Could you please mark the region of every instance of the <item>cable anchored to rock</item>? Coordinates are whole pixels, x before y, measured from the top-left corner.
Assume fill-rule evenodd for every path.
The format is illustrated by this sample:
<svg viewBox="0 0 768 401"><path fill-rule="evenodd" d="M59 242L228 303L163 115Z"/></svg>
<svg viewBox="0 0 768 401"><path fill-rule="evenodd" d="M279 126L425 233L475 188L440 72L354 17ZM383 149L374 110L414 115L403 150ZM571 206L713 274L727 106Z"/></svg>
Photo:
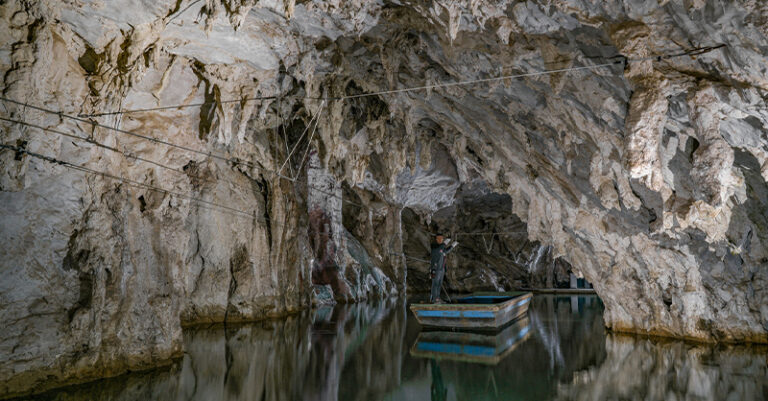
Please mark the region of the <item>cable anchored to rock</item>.
<svg viewBox="0 0 768 401"><path fill-rule="evenodd" d="M200 151L179 145L177 145L131 131L124 130L96 123L51 110L0 96L0 100L7 101L11 103L30 108L43 112L69 118L75 121L93 125L101 128L129 135L152 142L182 149L213 158L226 161L235 164L245 164L253 167L257 167L252 163L216 155L209 152ZM98 146L107 148L123 154L127 157L157 165L161 167L173 170L177 170L172 167L163 165L154 161L133 156L126 155L118 149L97 142L89 138L85 138L29 123L24 121L0 117L0 120L29 126L75 139L79 139ZM341 197L333 193L326 191L307 182L308 187L326 195L339 198L342 202L354 205L360 207L365 207L357 203L345 200ZM298 177L287 177L275 171L261 169L266 172L275 174L278 178L292 182L296 182Z"/></svg>
<svg viewBox="0 0 768 401"><path fill-rule="evenodd" d="M475 236L498 235L505 235L524 234L528 232L526 231L501 231L499 232L458 232L453 234L457 236L463 235L461 236Z"/></svg>
<svg viewBox="0 0 768 401"><path fill-rule="evenodd" d="M100 176L117 181L121 182L127 185L170 195L185 199L201 204L209 205L220 209L211 209L211 210L244 216L264 222L267 220L258 218L255 213L251 213L238 209L190 196L142 182L129 179L109 173L93 169L66 161L34 152L32 152L24 148L10 145L0 144L0 149L6 149L14 151L17 154L25 154L40 159L49 163L63 166L75 170Z"/></svg>
<svg viewBox="0 0 768 401"><path fill-rule="evenodd" d="M224 178L215 179L192 174L184 170L166 165L153 160L144 158L124 151L112 146L107 145L99 142L90 137L84 137L30 123L25 121L7 118L0 116L0 121L4 121L22 125L38 129L44 132L48 132L96 146L121 155L127 160L135 160L154 165L167 170L172 171L184 176L215 184L220 181L224 181L229 183L236 187L249 192L251 188L246 188L239 184L231 180Z"/></svg>
<svg viewBox="0 0 768 401"><path fill-rule="evenodd" d="M650 60L661 61L674 58L689 56L693 57L714 51L721 48L727 47L727 44L718 44L718 45L699 47L687 50L683 52L673 54L650 56L642 58L638 58L629 60L633 62L645 61Z"/></svg>
<svg viewBox="0 0 768 401"><path fill-rule="evenodd" d="M310 100L322 100L320 111L312 119L306 128L312 125L312 120L318 119L324 105L329 100L341 100L458 86L469 85L561 73L602 68L633 62L652 60L660 61L680 57L701 55L727 46L721 43L720 45L694 48L684 52L634 59L623 58L606 63L587 66L565 68L464 81L450 82L351 95L332 97L284 96L264 96L168 106L103 113L72 115L0 96L0 100L72 120L78 122L128 135L166 146L202 155L237 165L243 165L253 168L260 168L253 163L236 158L219 155L166 141L161 139L131 131L105 125L85 118L102 116L196 107L212 104L240 103L287 98ZM76 169L119 180L130 185L140 185L148 189L149 184L133 182L113 175L29 152L23 149L1 145L7 149L17 149L17 154L22 153ZM176 171L179 170L150 160L127 155L115 148L84 138L64 133L56 132L122 153L125 157L130 157ZM365 208L363 205L343 199L343 197L308 183L308 187L318 192L337 198L342 202ZM269 171L281 179L297 182L299 171L295 177L285 177L281 172L297 147L298 142L289 154L279 171ZM458 233L454 235L490 235L494 236L503 235L522 234L526 232L513 231L515 232L490 232ZM0 118L5 121L23 124L52 132L57 131L16 120ZM160 188L151 189L189 199L190 197ZM300 163L300 170L306 156L306 151ZM309 138L308 150L315 130ZM253 217L249 212L237 211ZM215 205L224 208L229 208L221 205ZM198 200L192 196L192 200Z"/></svg>
<svg viewBox="0 0 768 401"><path fill-rule="evenodd" d="M420 262L427 263L431 263L430 261L422 259L409 256L404 253L390 252L390 254L404 257L404 258Z"/></svg>
<svg viewBox="0 0 768 401"><path fill-rule="evenodd" d="M108 126L100 123L64 113L60 111L56 111L42 107L36 106L2 96L0 96L0 100L4 101L39 111L76 121L96 127L114 131L123 134L139 138L162 145L205 156L217 159L238 165L244 165L253 168L257 167L255 164L235 158L218 155L211 152L207 152L191 148L187 146L176 144L150 136L144 135L136 132Z"/></svg>
<svg viewBox="0 0 768 401"><path fill-rule="evenodd" d="M707 53L725 47L725 43L711 46L699 47L687 50L683 52L631 59L620 55L606 58L606 60L619 59L605 63L587 66L573 67L501 76L497 77L442 83L397 89L387 90L351 95L330 97L292 96L281 96L275 95L222 100L197 103L175 105L97 113L87 114L80 114L79 117L98 117L112 115L126 114L198 107L214 104L244 103L252 101L274 100L279 98L305 100L341 100L425 90L429 90L448 87L461 86L523 78L586 70L596 69L629 63L651 60L660 61L687 56L695 56Z"/></svg>
<svg viewBox="0 0 768 401"><path fill-rule="evenodd" d="M307 125L296 143L293 148L289 153L277 173L279 175L281 174L283 169L290 160L293 154L296 150L312 124L316 119L317 121L308 140L307 151L311 145L311 141L313 137L319 123L319 117L323 110L326 101L323 101L320 106L318 110ZM303 160L306 156L306 152L302 159L301 163L297 172L297 176L292 179L295 181L300 173L303 164Z"/></svg>
<svg viewBox="0 0 768 401"><path fill-rule="evenodd" d="M279 98L286 99L311 100L343 100L374 96L432 89L456 86L471 85L482 83L498 81L565 72L600 68L613 65L618 65L624 62L620 60L597 65L567 68L520 74L508 75L497 77L455 82L443 83L398 89L381 91L352 95L324 97L294 96L266 96L203 102L198 103L164 106L149 108L134 109L100 113L84 114L78 114L83 118L157 111L195 107L200 107L213 104L245 103L251 101L274 100Z"/></svg>
<svg viewBox="0 0 768 401"><path fill-rule="evenodd" d="M174 110L187 108L202 107L202 106L222 104L241 103L245 103L255 101L273 100L279 98L276 96L262 96L260 97L251 97L236 99L232 99L216 101L210 101L186 104L175 105L136 109L90 114L78 114L78 117L85 118L138 113L157 111Z"/></svg>
<svg viewBox="0 0 768 401"><path fill-rule="evenodd" d="M182 10L178 12L174 15L168 20L168 23L172 22L173 20L177 18L185 12L196 4L200 2L202 0L195 0L188 5Z"/></svg>

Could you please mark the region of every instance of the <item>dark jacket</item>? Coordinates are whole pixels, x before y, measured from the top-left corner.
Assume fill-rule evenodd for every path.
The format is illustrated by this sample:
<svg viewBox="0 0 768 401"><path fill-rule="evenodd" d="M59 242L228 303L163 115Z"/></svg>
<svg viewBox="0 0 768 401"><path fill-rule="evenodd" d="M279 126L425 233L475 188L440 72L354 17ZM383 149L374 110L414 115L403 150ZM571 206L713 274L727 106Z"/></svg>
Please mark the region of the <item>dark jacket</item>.
<svg viewBox="0 0 768 401"><path fill-rule="evenodd" d="M440 244L434 243L431 246L431 257L430 266L432 270L443 269L445 268L446 259L446 255L453 250L453 246L448 246L444 243Z"/></svg>

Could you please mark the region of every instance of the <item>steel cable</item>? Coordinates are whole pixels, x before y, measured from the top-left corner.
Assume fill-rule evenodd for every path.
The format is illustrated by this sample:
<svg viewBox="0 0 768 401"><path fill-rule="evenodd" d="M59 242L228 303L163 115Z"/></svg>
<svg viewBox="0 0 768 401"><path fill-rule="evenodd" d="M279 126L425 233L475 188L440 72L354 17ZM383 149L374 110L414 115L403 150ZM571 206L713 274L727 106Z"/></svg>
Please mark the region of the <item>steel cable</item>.
<svg viewBox="0 0 768 401"><path fill-rule="evenodd" d="M632 59L619 55L605 58L606 60L619 59L606 63L594 65L556 69L488 78L472 80L451 82L389 90L379 91L361 94L329 97L293 96L262 96L187 104L165 106L88 114L80 114L79 117L96 117L120 114L136 113L195 107L200 107L211 104L224 104L278 99L279 98L287 98L303 100L341 100L406 92L475 84L521 78L600 68L628 63L650 60L662 61L685 56L695 56L703 54L725 47L725 43L711 46L698 47L677 53L659 55Z"/></svg>
<svg viewBox="0 0 768 401"><path fill-rule="evenodd" d="M10 145L0 144L0 148L14 151L18 154L25 154L45 161L54 164L60 165L75 170L93 174L121 182L128 185L170 195L219 208L232 213L242 216L246 216L259 221L266 222L266 220L257 218L255 213L250 213L245 211L202 199L180 193L138 181L129 179L109 173L93 169L66 161L36 153L20 147ZM223 210L211 209L221 211Z"/></svg>

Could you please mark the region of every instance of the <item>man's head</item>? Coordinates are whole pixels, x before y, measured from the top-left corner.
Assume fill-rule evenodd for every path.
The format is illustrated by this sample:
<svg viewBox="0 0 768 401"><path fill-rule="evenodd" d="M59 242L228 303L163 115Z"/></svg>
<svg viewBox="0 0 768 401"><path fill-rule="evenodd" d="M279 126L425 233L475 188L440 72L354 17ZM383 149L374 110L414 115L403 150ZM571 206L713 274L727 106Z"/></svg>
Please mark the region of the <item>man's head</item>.
<svg viewBox="0 0 768 401"><path fill-rule="evenodd" d="M438 244L442 244L444 240L444 236L441 234L437 234L436 237L436 243Z"/></svg>

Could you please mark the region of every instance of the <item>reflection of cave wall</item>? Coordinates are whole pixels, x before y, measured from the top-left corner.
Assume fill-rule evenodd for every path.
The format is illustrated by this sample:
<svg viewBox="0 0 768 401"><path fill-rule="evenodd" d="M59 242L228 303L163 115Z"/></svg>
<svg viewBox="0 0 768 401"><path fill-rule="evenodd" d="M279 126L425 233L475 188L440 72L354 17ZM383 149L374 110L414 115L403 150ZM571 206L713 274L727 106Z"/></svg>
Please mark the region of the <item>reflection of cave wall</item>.
<svg viewBox="0 0 768 401"><path fill-rule="evenodd" d="M741 347L722 347L716 350L708 346L686 344L679 341L662 341L618 335L610 335L605 338L605 350L607 355L601 364L575 373L571 381L567 381L559 387L557 399L570 401L635 400L688 399L703 400L753 400L766 399L768 392L764 382L768 376L766 361L768 353L764 346L753 349Z"/></svg>
<svg viewBox="0 0 768 401"><path fill-rule="evenodd" d="M414 259L408 259L408 278L409 290L416 292L429 289L428 264L415 259L429 259L429 243L434 240L431 234L440 233L459 241L460 245L449 257L446 284L451 291L506 290L517 288L548 288L569 286L570 265L561 258L553 258L551 247L527 240L527 226L512 211L512 201L508 195L495 193L481 180L477 179L460 186L457 190L454 203L424 218L408 207L402 211L404 253Z"/></svg>
<svg viewBox="0 0 768 401"><path fill-rule="evenodd" d="M514 350L495 365L469 364L448 358L436 361L451 399L464 400L546 400L555 399L559 383L570 383L577 373L601 363L606 357L602 305L597 297L587 296L557 297L537 294L533 299L528 315L530 337L513 346ZM430 360L407 355L402 372L402 387L390 399L429 399L431 380ZM414 344L419 333L419 324L409 325L406 335L406 344Z"/></svg>
<svg viewBox="0 0 768 401"><path fill-rule="evenodd" d="M570 379L574 373L596 364L606 356L603 342L594 340L602 337L604 330L602 319L602 306L596 298L584 297L535 297L529 311L530 327L533 335L510 355L494 367L475 366L471 369L466 369L466 365L448 361L440 363L447 380L452 381L457 389L457 399L465 400L488 399L490 394L500 394L505 399L543 400L551 399L553 390L558 382ZM490 381L490 375L494 375L496 391ZM577 304L575 312L573 303Z"/></svg>
<svg viewBox="0 0 768 401"><path fill-rule="evenodd" d="M186 352L184 358L167 369L146 373L137 373L51 392L40 396L40 400L71 401L145 400L240 401L257 399L275 401L308 400L327 401L338 400L369 400L372 394L381 394L399 385L404 343L406 316L402 299L381 302L323 307L281 320L269 320L258 323L231 327L190 328L184 335Z"/></svg>

